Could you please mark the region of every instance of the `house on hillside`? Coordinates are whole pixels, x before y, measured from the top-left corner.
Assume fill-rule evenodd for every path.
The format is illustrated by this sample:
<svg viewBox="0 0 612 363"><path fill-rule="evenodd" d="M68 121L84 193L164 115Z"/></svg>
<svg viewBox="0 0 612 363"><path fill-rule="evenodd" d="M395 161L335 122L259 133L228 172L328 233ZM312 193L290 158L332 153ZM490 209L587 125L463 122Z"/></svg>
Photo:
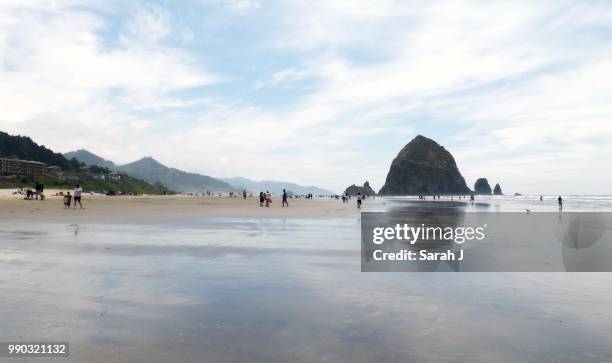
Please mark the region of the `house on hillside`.
<svg viewBox="0 0 612 363"><path fill-rule="evenodd" d="M102 176L103 181L104 180L113 181L118 181L122 179L122 175L118 173L114 172L112 172Z"/></svg>
<svg viewBox="0 0 612 363"><path fill-rule="evenodd" d="M46 171L46 175L55 176L59 177L63 175L61 168L57 166L48 166Z"/></svg>

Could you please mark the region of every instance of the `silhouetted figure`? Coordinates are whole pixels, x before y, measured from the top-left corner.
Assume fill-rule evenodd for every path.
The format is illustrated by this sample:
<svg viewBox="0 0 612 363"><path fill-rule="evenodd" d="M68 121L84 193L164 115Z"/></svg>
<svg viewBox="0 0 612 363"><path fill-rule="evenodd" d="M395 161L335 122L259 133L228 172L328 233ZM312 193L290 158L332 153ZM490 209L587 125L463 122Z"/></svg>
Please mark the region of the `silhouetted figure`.
<svg viewBox="0 0 612 363"><path fill-rule="evenodd" d="M44 190L44 186L42 183L36 182L35 188L36 192L36 198L38 201L39 197L40 195L42 200L42 194Z"/></svg>
<svg viewBox="0 0 612 363"><path fill-rule="evenodd" d="M541 195L540 197L540 201L543 201L543 197Z"/></svg>
<svg viewBox="0 0 612 363"><path fill-rule="evenodd" d="M287 201L288 196L286 191L287 190L283 189L282 200L282 207L285 207L286 204L287 208L289 205Z"/></svg>
<svg viewBox="0 0 612 363"><path fill-rule="evenodd" d="M561 210L563 206L563 201L561 196L558 197L558 201L559 209Z"/></svg>
<svg viewBox="0 0 612 363"><path fill-rule="evenodd" d="M473 203L474 201L474 195L471 195L470 198L470 202Z"/></svg>
<svg viewBox="0 0 612 363"><path fill-rule="evenodd" d="M264 202L265 198L264 194L265 193L261 192L260 191L259 200L260 207L263 207Z"/></svg>
<svg viewBox="0 0 612 363"><path fill-rule="evenodd" d="M357 196L357 205L358 209L360 209L362 204L362 197L361 193L358 193Z"/></svg>

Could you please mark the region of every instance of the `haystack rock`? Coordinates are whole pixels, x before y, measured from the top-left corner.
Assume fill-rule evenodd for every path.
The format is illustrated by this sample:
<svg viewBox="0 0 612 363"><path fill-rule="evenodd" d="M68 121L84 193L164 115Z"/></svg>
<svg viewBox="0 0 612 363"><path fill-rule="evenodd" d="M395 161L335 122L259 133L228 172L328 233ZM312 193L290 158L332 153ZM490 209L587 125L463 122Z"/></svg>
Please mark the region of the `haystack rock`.
<svg viewBox="0 0 612 363"><path fill-rule="evenodd" d="M392 163L384 185L378 194L386 195L467 194L471 193L458 169L453 156L443 147L429 138L419 135L407 144L399 153Z"/></svg>
<svg viewBox="0 0 612 363"><path fill-rule="evenodd" d="M478 178L474 186L474 190L475 194L480 195L491 195L492 191L487 179L485 178Z"/></svg>
<svg viewBox="0 0 612 363"><path fill-rule="evenodd" d="M494 188L493 190L493 194L496 195L503 195L503 193L499 183L497 183Z"/></svg>
<svg viewBox="0 0 612 363"><path fill-rule="evenodd" d="M363 186L357 186L354 184L348 187L345 192L346 193L350 195L356 195L360 192L362 195L371 196L376 195L375 191L371 188L368 181L366 181Z"/></svg>

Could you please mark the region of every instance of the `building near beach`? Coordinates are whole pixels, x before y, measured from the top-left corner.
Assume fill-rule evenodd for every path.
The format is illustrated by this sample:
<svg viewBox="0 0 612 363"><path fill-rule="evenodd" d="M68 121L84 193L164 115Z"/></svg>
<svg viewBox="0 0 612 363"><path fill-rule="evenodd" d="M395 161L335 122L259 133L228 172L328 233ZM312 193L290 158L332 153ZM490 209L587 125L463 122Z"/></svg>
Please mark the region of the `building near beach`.
<svg viewBox="0 0 612 363"><path fill-rule="evenodd" d="M59 177L63 175L63 173L60 167L56 166L48 166L46 171L46 175L56 176Z"/></svg>
<svg viewBox="0 0 612 363"><path fill-rule="evenodd" d="M42 176L47 174L47 164L40 162L15 159L0 158L0 173L3 175L9 175L32 176Z"/></svg>
<svg viewBox="0 0 612 363"><path fill-rule="evenodd" d="M111 172L111 173L106 174L101 177L102 180L117 181L121 180L122 177L121 174L115 172Z"/></svg>

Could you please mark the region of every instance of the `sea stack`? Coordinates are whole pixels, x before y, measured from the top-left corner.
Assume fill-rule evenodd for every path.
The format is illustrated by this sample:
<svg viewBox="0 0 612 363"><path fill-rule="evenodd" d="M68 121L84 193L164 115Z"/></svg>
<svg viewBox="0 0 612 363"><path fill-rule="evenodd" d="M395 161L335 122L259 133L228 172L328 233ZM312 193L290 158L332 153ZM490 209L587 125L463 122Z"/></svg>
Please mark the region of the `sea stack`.
<svg viewBox="0 0 612 363"><path fill-rule="evenodd" d="M392 163L384 185L378 194L385 195L421 195L444 194L470 194L471 190L467 186L463 177L460 173L453 157L445 148L429 138L419 135L409 142L398 154Z"/></svg>
<svg viewBox="0 0 612 363"><path fill-rule="evenodd" d="M349 194L350 195L356 195L360 193L367 196L372 196L376 195L375 191L370 186L368 181L366 181L363 186L357 186L354 184L346 188L345 193Z"/></svg>
<svg viewBox="0 0 612 363"><path fill-rule="evenodd" d="M493 190L493 194L496 195L503 195L503 193L499 183L497 183L494 188Z"/></svg>
<svg viewBox="0 0 612 363"><path fill-rule="evenodd" d="M480 195L491 195L492 191L487 179L485 178L478 178L474 186L474 190L475 194Z"/></svg>

